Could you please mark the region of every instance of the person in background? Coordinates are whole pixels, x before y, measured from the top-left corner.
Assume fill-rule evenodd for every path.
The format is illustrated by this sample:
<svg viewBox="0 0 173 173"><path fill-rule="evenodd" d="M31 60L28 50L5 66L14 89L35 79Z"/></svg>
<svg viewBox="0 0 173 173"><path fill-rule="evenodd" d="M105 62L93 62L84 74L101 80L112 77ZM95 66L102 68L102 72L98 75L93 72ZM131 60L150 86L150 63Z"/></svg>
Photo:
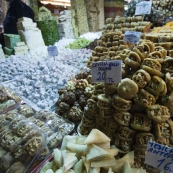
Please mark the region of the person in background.
<svg viewBox="0 0 173 173"><path fill-rule="evenodd" d="M18 19L22 17L26 17L31 18L34 22L34 13L32 9L30 7L20 0L7 0L5 1L9 2L9 8L6 15L5 19L3 23L4 31L5 34L18 34L17 25ZM4 46L4 42L3 38L4 39L2 34L1 33L0 39L0 44L1 42L2 46Z"/></svg>

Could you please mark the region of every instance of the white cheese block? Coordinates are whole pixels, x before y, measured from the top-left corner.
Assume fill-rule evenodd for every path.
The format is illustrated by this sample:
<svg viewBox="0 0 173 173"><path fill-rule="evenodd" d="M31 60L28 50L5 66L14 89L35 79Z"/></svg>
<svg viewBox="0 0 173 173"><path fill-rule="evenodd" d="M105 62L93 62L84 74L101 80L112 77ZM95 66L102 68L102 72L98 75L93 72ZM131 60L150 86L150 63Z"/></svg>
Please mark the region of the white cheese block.
<svg viewBox="0 0 173 173"><path fill-rule="evenodd" d="M29 50L28 46L26 44L25 46L15 47L14 48L15 51L28 50Z"/></svg>
<svg viewBox="0 0 173 173"><path fill-rule="evenodd" d="M18 31L22 41L24 41L28 46L30 50L36 49L36 48L40 47L45 46L44 40L43 40L41 31L39 29L37 30L30 30L24 31L20 30Z"/></svg>
<svg viewBox="0 0 173 173"><path fill-rule="evenodd" d="M24 17L21 18L20 19L19 17L18 22L25 21L29 22L33 22L34 21L30 18Z"/></svg>
<svg viewBox="0 0 173 173"><path fill-rule="evenodd" d="M23 42L17 42L16 45L17 47L21 46L25 46L25 43Z"/></svg>
<svg viewBox="0 0 173 173"><path fill-rule="evenodd" d="M37 23L33 22L23 21L21 22L17 22L17 27L23 28L26 27L36 28L37 27Z"/></svg>
<svg viewBox="0 0 173 173"><path fill-rule="evenodd" d="M23 31L30 30L38 30L38 28L34 26L35 27L30 26L32 27L28 26L23 26L25 27L19 26L21 27L17 26L17 30L25 30Z"/></svg>
<svg viewBox="0 0 173 173"><path fill-rule="evenodd" d="M15 55L20 55L27 54L29 52L27 51L15 51Z"/></svg>

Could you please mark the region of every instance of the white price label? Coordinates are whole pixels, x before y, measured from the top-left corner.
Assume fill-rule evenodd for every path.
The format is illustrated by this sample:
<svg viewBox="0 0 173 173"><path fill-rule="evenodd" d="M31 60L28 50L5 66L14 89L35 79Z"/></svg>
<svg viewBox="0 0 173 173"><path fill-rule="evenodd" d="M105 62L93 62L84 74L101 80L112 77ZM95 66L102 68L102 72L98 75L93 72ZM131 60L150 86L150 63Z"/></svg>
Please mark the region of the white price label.
<svg viewBox="0 0 173 173"><path fill-rule="evenodd" d="M122 78L122 70L121 65L122 67L122 61L120 60L117 60L113 61L101 61L92 63L92 81L94 82L98 82L115 83L120 83ZM106 80L105 78L106 75Z"/></svg>
<svg viewBox="0 0 173 173"><path fill-rule="evenodd" d="M123 40L124 42L138 44L140 39L140 36L143 34L141 32L127 31L126 31L124 35L124 39Z"/></svg>
<svg viewBox="0 0 173 173"><path fill-rule="evenodd" d="M150 1L143 1L137 4L136 5L135 15L141 15L150 14L151 12L152 2Z"/></svg>
<svg viewBox="0 0 173 173"><path fill-rule="evenodd" d="M48 46L47 49L49 57L50 56L58 56L58 50L56 46Z"/></svg>
<svg viewBox="0 0 173 173"><path fill-rule="evenodd" d="M172 173L173 171L173 148L168 147L164 145L162 145L158 143L149 141L147 147L147 151L145 159L145 163L159 169L159 170L164 171L168 173Z"/></svg>

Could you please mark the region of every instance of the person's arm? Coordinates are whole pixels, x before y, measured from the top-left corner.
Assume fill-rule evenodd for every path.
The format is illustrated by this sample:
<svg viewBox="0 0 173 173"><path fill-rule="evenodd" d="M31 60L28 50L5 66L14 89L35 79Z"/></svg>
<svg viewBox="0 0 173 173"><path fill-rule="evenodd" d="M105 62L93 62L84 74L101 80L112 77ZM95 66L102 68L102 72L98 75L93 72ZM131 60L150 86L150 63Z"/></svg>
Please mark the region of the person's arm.
<svg viewBox="0 0 173 173"><path fill-rule="evenodd" d="M16 16L18 20L19 18L23 17L27 17L32 19L33 21L34 19L34 13L32 9L27 5L21 1L19 0L15 8L16 12Z"/></svg>
<svg viewBox="0 0 173 173"><path fill-rule="evenodd" d="M21 1L17 1L17 3L15 5L15 10L16 18L17 20L25 15L23 14L24 12L24 6L22 2Z"/></svg>

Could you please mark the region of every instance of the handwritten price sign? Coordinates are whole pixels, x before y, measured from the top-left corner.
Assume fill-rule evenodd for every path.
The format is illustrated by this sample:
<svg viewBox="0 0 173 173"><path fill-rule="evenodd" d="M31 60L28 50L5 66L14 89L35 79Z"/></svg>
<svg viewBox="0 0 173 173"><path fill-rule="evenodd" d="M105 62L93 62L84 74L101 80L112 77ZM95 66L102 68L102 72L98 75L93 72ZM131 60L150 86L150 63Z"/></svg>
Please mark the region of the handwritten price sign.
<svg viewBox="0 0 173 173"><path fill-rule="evenodd" d="M151 12L152 2L150 1L143 1L137 4L136 5L135 15L141 15L150 14Z"/></svg>
<svg viewBox="0 0 173 173"><path fill-rule="evenodd" d="M94 82L98 82L115 83L120 83L122 78L122 74L121 70L122 62L121 60L117 60L115 61L101 61L92 63L92 81Z"/></svg>
<svg viewBox="0 0 173 173"><path fill-rule="evenodd" d="M127 31L126 31L124 35L124 37L123 41L127 43L131 43L138 44L140 39L140 36L143 34L141 32Z"/></svg>
<svg viewBox="0 0 173 173"><path fill-rule="evenodd" d="M145 160L145 163L152 166L157 168L168 173L172 173L173 171L173 148L168 147L164 145L159 144L154 142L150 142L149 140L147 147L147 152Z"/></svg>
<svg viewBox="0 0 173 173"><path fill-rule="evenodd" d="M49 46L47 47L48 55L53 57L54 56L58 56L58 50L56 46Z"/></svg>

